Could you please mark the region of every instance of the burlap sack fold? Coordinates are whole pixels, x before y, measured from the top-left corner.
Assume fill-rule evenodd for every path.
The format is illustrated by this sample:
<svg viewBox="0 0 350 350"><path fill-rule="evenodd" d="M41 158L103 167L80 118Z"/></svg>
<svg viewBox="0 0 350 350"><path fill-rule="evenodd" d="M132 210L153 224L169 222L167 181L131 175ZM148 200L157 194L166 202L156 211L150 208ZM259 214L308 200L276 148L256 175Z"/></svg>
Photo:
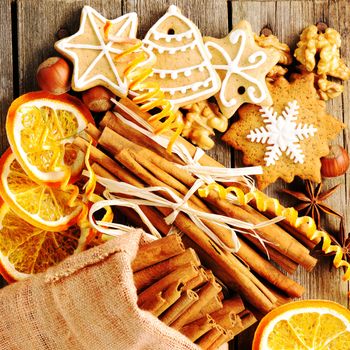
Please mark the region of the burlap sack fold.
<svg viewBox="0 0 350 350"><path fill-rule="evenodd" d="M82 350L122 350L161 349L167 350L178 349L199 350L196 346L179 333L163 324L149 313L141 310L137 307L137 297L132 276L131 263L136 254L142 233L142 230L136 230L131 234L126 234L88 251L69 258L56 267L49 269L46 273L37 275L32 278L6 287L0 290L0 350Z"/></svg>

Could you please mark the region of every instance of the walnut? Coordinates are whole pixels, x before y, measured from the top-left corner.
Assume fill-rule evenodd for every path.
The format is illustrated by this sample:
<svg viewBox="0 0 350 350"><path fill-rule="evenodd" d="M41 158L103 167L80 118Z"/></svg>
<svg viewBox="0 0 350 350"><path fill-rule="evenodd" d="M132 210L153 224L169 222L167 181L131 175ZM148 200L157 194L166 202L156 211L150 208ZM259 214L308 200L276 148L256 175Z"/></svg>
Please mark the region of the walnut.
<svg viewBox="0 0 350 350"><path fill-rule="evenodd" d="M297 48L294 53L294 55L298 61L304 65L309 72L313 71L315 67L316 63L315 56L317 52L318 30L316 26L312 25L303 30L300 36L300 40L297 44Z"/></svg>
<svg viewBox="0 0 350 350"><path fill-rule="evenodd" d="M288 69L279 65L275 65L277 66L274 66L268 74L267 73L266 79L268 82L272 82L276 80L281 76L284 76L288 71Z"/></svg>
<svg viewBox="0 0 350 350"><path fill-rule="evenodd" d="M308 71L313 71L317 67L317 74L322 75L327 75L346 80L350 79L350 69L346 66L344 62L340 57L341 36L335 29L327 28L324 33L318 33L318 30L316 26L312 25L304 29L300 37L300 40L297 45L294 55L297 59L300 62L305 66ZM319 60L316 67L316 54L319 53Z"/></svg>
<svg viewBox="0 0 350 350"><path fill-rule="evenodd" d="M183 118L184 127L182 132L182 136L191 140L195 144L205 150L211 149L214 145L214 141L210 138L215 134L214 129L222 132L226 131L228 124L228 119L221 114L217 105L204 100L181 108L184 113Z"/></svg>
<svg viewBox="0 0 350 350"><path fill-rule="evenodd" d="M280 42L276 36L272 35L265 36L264 34L263 34L259 36L255 34L254 37L256 43L263 48L271 48L276 50L279 52L280 56L279 64L286 65L290 65L292 62L292 56L290 52L290 49L288 45Z"/></svg>
<svg viewBox="0 0 350 350"><path fill-rule="evenodd" d="M344 88L343 86L335 82L333 82L328 80L326 75L322 75L318 77L317 81L318 93L321 99L326 101L330 99L334 98L338 96L343 92Z"/></svg>

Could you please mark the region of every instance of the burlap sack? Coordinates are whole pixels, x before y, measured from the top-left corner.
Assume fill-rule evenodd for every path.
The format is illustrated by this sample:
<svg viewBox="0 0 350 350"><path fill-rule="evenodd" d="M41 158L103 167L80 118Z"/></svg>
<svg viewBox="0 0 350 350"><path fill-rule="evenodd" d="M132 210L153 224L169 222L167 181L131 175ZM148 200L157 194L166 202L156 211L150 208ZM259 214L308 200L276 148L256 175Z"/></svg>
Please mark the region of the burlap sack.
<svg viewBox="0 0 350 350"><path fill-rule="evenodd" d="M77 350L116 350L123 349L134 350L147 349L151 350L162 349L199 349L178 332L166 326L149 313L141 310L137 306L137 296L132 277L131 262L136 255L142 231L137 229L135 232L114 239L103 245L69 258L58 266L50 269L46 273L37 275L30 279L11 285L0 290L0 350Z"/></svg>

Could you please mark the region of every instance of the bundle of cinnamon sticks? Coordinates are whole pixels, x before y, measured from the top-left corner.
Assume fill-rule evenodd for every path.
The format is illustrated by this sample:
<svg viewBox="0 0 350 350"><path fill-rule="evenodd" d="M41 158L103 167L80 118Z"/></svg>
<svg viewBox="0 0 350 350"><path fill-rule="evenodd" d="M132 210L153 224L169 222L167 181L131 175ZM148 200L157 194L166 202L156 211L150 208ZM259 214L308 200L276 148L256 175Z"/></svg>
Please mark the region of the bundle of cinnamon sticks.
<svg viewBox="0 0 350 350"><path fill-rule="evenodd" d="M211 271L203 268L197 255L193 249L185 247L179 235L171 234L166 237L141 246L132 266L134 273L134 280L138 295L138 304L141 309L151 312L163 322L180 332L204 349L216 349L253 324L256 320L252 313L246 309L241 299L238 295L225 299L222 288Z"/></svg>
<svg viewBox="0 0 350 350"><path fill-rule="evenodd" d="M311 242L299 238L304 237L303 233L291 228L285 223L259 227L252 236L250 231L239 233L241 248L234 254L227 252L216 243L184 213L179 212L171 228L163 219L173 212L170 208L143 206L139 206L151 222L165 237L173 227L184 234L183 239L184 243L195 250L207 268L211 269L218 278L229 288L238 292L241 296L262 313L266 313L278 305L292 298L301 296L305 289L283 273L266 257L266 253L279 266L287 272L293 273L299 265L311 271L318 261L309 255L309 250L312 246ZM127 183L141 189L151 186L162 186L183 199L196 180L196 176L177 166L185 164L177 155L167 153L165 149L139 131L131 127L118 118L118 113L128 120L134 120L133 115L137 114L145 120L149 119L149 114L143 112L128 99L123 99L117 103L115 112L108 112L102 120L99 129L90 124L86 131L99 145L91 148L90 161L96 174L102 177ZM257 225L269 219L251 205L238 205L219 197L217 191L211 191L207 198L201 198L195 194L190 197L187 204L194 209L209 213L216 213ZM226 228L213 222L202 220L227 247L234 247L231 232ZM120 207L120 211L134 223L148 230L133 209ZM202 165L213 166L223 166L208 156L204 155L199 161ZM74 143L85 152L87 148L88 142L78 136ZM193 157L196 148L180 137L179 140ZM255 233L267 242L265 249L256 237ZM167 199L172 200L167 191L158 194ZM273 209L267 213L274 217Z"/></svg>

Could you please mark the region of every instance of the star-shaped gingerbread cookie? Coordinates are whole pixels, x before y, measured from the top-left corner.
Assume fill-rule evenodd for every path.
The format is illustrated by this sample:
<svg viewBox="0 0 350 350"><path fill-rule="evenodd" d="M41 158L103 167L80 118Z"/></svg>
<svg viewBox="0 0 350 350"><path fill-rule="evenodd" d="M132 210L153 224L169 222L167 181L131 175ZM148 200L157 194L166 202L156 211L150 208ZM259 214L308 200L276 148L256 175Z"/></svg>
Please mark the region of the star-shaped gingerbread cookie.
<svg viewBox="0 0 350 350"><path fill-rule="evenodd" d="M72 88L77 91L83 91L95 86L101 85L104 86L120 97L127 95L129 83L124 73L132 57L129 55L130 60L124 58L117 62L115 57L135 45L138 20L136 13L129 13L113 20L108 20L92 8L85 5L82 11L79 31L73 35L63 39L55 43L56 50L73 62L74 66L72 81ZM108 25L108 36L106 36L106 25Z"/></svg>
<svg viewBox="0 0 350 350"><path fill-rule="evenodd" d="M222 113L229 119L243 103L251 103L263 106L269 106L273 103L265 82L265 78L267 74L279 61L279 55L275 50L262 48L255 43L254 36L251 26L247 21L241 21L235 27L226 37L219 39L208 37L204 37L205 46L207 47L211 55L211 61L220 76L222 83L220 91L216 94L216 98Z"/></svg>
<svg viewBox="0 0 350 350"><path fill-rule="evenodd" d="M261 189L280 178L289 183L296 176L316 182L322 181L320 172L321 166L320 158L329 154L329 141L336 137L339 132L346 126L342 123L325 112L325 101L319 100L314 84L314 74L294 74L289 82L283 77L268 85L273 101L272 107L261 107L247 103L238 110L239 120L233 124L223 137L223 140L238 150L243 151L243 162L247 165L259 165L263 167L263 174L257 176L257 186Z"/></svg>

